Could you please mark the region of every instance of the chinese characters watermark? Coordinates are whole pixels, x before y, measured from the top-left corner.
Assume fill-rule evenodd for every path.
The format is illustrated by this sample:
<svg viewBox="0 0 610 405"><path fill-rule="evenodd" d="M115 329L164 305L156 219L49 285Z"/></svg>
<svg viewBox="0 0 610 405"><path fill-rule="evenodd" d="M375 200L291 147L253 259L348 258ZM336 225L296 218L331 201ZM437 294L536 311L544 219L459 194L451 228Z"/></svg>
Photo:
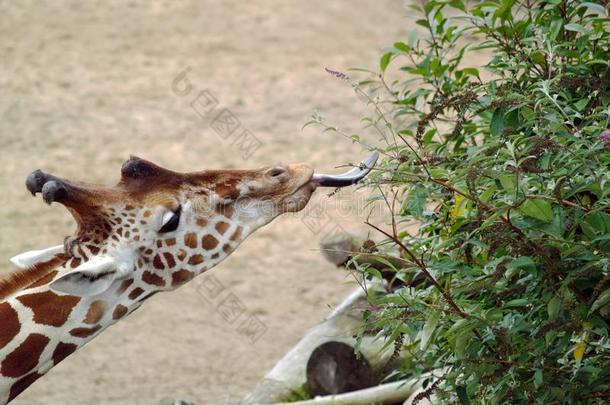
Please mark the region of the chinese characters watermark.
<svg viewBox="0 0 610 405"><path fill-rule="evenodd" d="M200 295L206 302L214 307L215 311L227 324L232 325L238 334L248 340L251 344L255 344L266 332L268 328L255 314L248 313L248 309L245 305L234 292L224 286L216 276L210 274L203 277L197 288Z"/></svg>
<svg viewBox="0 0 610 405"><path fill-rule="evenodd" d="M191 96L189 104L191 108L203 121L207 125L215 132L220 139L236 149L243 159L247 160L262 146L262 142L251 131L244 127L242 123L232 111L227 108L220 108L218 99L210 90L206 89L200 90L195 88L189 77L192 68L189 66L173 78L171 89L174 94L179 97L184 97Z"/></svg>

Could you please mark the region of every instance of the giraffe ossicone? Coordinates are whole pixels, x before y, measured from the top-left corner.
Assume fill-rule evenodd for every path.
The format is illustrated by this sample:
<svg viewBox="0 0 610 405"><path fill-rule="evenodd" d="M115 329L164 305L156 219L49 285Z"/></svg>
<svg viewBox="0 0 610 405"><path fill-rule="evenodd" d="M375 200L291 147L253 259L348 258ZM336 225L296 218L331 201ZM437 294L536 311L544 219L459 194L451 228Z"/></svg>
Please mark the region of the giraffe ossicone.
<svg viewBox="0 0 610 405"><path fill-rule="evenodd" d="M110 326L130 313L157 292L175 289L219 263L229 255L254 231L284 213L298 211L305 207L317 186L348 186L366 175L375 162L368 159L367 165L344 176L316 175L308 165L300 164L251 170L214 170L186 173L173 172L133 155L122 165L120 182L111 188L66 180L37 170L27 177L26 188L35 195L41 192L44 202L63 204L76 220L76 232L59 246L20 254L11 259L17 270L0 276L0 405L9 402L54 366Z"/></svg>

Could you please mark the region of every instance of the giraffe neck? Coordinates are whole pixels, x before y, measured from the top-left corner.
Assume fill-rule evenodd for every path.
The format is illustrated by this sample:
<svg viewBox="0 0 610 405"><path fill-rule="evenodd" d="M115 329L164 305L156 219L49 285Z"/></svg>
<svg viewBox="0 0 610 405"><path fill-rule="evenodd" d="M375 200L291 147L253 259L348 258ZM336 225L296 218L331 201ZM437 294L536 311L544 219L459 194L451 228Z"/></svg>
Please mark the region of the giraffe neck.
<svg viewBox="0 0 610 405"><path fill-rule="evenodd" d="M140 306L142 302L153 294L147 294L145 289L132 279L117 282L104 294L80 297L60 294L51 291L49 284L67 270L65 263L53 270L44 277L25 288L14 293L0 302L0 368L0 404L6 404L65 358L90 341L108 327Z"/></svg>
<svg viewBox="0 0 610 405"><path fill-rule="evenodd" d="M52 283L89 260L97 252L79 245L81 257L73 254L61 253L33 268L17 272L4 285L0 280L0 405L9 402L61 361L97 336L104 330L138 308L143 301L157 292L174 289L221 262L255 229L221 216L218 220L204 223L199 219L198 226L208 230L203 232L203 237L194 230L187 232L180 239L173 236L158 240L155 247L143 244L137 248L139 253L133 269L128 278L115 280L111 286L102 293L92 296L78 296L60 293L49 288Z"/></svg>

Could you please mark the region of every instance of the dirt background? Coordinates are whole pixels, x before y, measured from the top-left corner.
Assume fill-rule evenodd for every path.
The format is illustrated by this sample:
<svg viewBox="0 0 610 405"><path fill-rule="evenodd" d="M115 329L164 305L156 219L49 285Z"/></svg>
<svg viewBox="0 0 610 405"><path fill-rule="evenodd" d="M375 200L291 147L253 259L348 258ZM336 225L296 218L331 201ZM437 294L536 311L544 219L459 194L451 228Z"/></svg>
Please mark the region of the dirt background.
<svg viewBox="0 0 610 405"><path fill-rule="evenodd" d="M284 162L306 161L329 172L335 165L358 161L365 153L347 140L314 129L300 130L314 110L322 111L331 121L347 125L347 132L359 129L364 107L346 84L329 76L323 68L376 67L381 48L405 36L411 24L402 0L216 1L45 1L0 1L0 229L0 255L8 267L8 258L22 251L56 245L72 232L73 222L62 206L45 206L40 199L29 196L24 186L25 175L38 168L72 179L111 184L117 182L121 163L132 153L177 170L259 167ZM338 225L351 232L362 232L362 194L349 190L330 198L319 192L309 207L321 207L327 216L307 222L307 214L284 216L249 239L234 255L210 273L225 287L223 294L234 294L246 309L242 318L230 324L220 316L214 300L206 300L201 286L207 275L174 292L156 296L134 314L100 336L33 385L13 404L156 404L164 397L191 398L201 404L230 404L247 392L300 337L326 314L353 285L350 278L324 261L317 250L319 239ZM249 160L231 142L219 137L189 104L205 88L262 142ZM253 344L237 330L240 322L253 314L267 327L262 337ZM172 80L188 66L192 91L184 97L172 92Z"/></svg>

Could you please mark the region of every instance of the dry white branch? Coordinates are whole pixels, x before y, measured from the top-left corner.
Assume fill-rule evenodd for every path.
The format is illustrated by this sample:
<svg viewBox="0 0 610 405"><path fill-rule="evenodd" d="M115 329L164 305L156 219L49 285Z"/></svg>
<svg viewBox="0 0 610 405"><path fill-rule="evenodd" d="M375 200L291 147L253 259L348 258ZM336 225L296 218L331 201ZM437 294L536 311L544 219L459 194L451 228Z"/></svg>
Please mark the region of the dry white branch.
<svg viewBox="0 0 610 405"><path fill-rule="evenodd" d="M413 398L413 394L417 392L421 389L421 383L428 378L434 376L431 374L426 374L417 379L404 380L392 383L384 384L362 390L341 394L318 397L314 399L288 403L277 403L274 405L381 405L395 403L409 398ZM258 405L271 405L269 404L259 404Z"/></svg>

